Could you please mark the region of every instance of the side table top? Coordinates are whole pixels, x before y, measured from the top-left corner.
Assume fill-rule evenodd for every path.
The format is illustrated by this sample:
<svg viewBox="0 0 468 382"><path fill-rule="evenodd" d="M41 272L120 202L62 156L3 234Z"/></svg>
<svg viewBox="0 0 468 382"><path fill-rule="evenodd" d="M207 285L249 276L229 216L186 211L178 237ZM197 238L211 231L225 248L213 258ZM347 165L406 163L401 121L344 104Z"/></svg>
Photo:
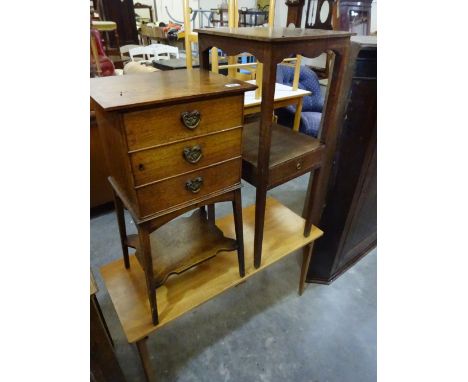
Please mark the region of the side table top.
<svg viewBox="0 0 468 382"><path fill-rule="evenodd" d="M313 29L297 28L291 29L287 28L257 27L245 27L237 28L222 27L218 28L203 28L195 30L200 34L229 37L252 40L269 42L286 41L308 40L323 39L329 39L352 36L354 33L343 31L337 31Z"/></svg>
<svg viewBox="0 0 468 382"><path fill-rule="evenodd" d="M192 99L242 93L246 91L255 90L256 86L248 83L211 72L197 69L185 70L162 71L133 75L115 76L96 78L90 78L90 94L92 99L106 111L124 110L133 109L139 107L187 101Z"/></svg>

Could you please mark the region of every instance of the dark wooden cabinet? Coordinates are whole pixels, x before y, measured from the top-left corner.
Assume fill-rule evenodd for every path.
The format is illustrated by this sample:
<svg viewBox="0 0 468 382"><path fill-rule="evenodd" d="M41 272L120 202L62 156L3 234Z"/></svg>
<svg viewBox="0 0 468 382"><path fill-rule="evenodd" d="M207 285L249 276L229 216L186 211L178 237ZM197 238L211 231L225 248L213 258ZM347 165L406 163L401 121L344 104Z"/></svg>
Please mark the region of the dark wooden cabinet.
<svg viewBox="0 0 468 382"><path fill-rule="evenodd" d="M316 242L307 277L307 282L329 283L351 266L377 244L377 160L376 151L377 129L376 119L377 101L377 53L376 38L368 36L357 36L352 38L351 56L347 74L342 107L346 107L345 117L339 132L339 138L333 168L326 199L326 204L319 226L326 234Z"/></svg>
<svg viewBox="0 0 468 382"><path fill-rule="evenodd" d="M101 0L102 19L108 21L113 21L117 23L117 27L119 39L121 45L132 44L139 44L138 34L136 26L135 15L133 0ZM115 46L115 42L112 36L110 36L110 41L112 46Z"/></svg>

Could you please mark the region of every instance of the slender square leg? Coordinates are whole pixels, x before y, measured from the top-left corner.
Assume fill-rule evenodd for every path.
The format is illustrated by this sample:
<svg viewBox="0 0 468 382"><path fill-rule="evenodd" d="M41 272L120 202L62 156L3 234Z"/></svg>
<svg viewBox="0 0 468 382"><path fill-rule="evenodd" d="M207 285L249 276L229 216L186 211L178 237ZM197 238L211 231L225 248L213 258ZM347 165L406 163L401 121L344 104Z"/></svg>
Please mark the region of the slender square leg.
<svg viewBox="0 0 468 382"><path fill-rule="evenodd" d="M136 342L136 344L143 368L146 379L149 382L156 382L156 377L155 372L151 364L150 358L148 352L147 343L148 337L146 337Z"/></svg>
<svg viewBox="0 0 468 382"><path fill-rule="evenodd" d="M157 304L156 295L156 289L154 284L154 280L152 258L150 243L149 231L146 227L142 226L138 226L139 246L138 251L140 251L140 255L143 260L143 266L145 274L146 283L151 312L152 319L153 325L157 325L159 323L158 316Z"/></svg>
<svg viewBox="0 0 468 382"><path fill-rule="evenodd" d="M234 192L233 209L236 235L239 270L240 277L244 277L245 273L244 249L243 234L242 208L241 195L241 190L239 189Z"/></svg>
<svg viewBox="0 0 468 382"><path fill-rule="evenodd" d="M261 113L258 158L258 168L256 196L255 223L254 252L254 264L255 268L260 267L261 263L262 246L267 192L269 175L269 164L271 140L271 130L275 87L276 75L276 66L271 53L265 55L263 65L262 88Z"/></svg>
<svg viewBox="0 0 468 382"><path fill-rule="evenodd" d="M125 268L128 269L130 268L129 256L128 247L126 243L127 239L125 220L124 213L124 208L123 204L121 200L113 189L112 189L114 200L115 210L118 224L121 246L122 250L124 259Z"/></svg>
<svg viewBox="0 0 468 382"><path fill-rule="evenodd" d="M324 172L321 167L311 172L309 182L306 199L304 206L303 212L303 216L305 219L304 236L306 237L310 235L311 229L313 224L318 224L322 209L323 205L323 198L319 189L322 182L323 174Z"/></svg>
<svg viewBox="0 0 468 382"><path fill-rule="evenodd" d="M210 204L207 206L208 210L208 221L213 224L215 224L215 206L214 204Z"/></svg>
<svg viewBox="0 0 468 382"><path fill-rule="evenodd" d="M261 264L262 245L263 239L264 227L264 223L266 204L267 189L266 186L257 185L256 194L255 219L255 224L254 247L254 267L259 268Z"/></svg>

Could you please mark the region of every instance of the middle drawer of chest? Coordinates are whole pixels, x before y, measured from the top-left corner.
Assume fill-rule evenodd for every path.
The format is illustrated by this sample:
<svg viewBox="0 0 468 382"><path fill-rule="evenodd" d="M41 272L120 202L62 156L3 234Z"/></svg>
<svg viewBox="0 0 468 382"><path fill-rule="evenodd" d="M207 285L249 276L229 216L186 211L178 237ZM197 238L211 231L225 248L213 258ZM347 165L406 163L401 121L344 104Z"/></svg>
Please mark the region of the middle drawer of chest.
<svg viewBox="0 0 468 382"><path fill-rule="evenodd" d="M237 157L241 157L241 150L242 128L234 128L234 129L223 132L192 139L136 152L129 154L132 170L134 177L135 186L139 186L169 177L188 172L213 164Z"/></svg>

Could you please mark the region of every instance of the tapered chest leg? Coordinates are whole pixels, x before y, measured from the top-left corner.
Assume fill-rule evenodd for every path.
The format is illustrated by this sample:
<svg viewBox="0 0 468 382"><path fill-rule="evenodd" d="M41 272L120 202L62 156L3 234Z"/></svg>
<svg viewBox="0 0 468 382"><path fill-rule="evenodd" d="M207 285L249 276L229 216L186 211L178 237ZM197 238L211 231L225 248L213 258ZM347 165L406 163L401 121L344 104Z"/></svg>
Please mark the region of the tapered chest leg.
<svg viewBox="0 0 468 382"><path fill-rule="evenodd" d="M306 277L310 262L313 252L313 247L314 243L313 242L302 248L304 249L303 250L303 257L300 276L299 287L298 292L300 296L302 295L304 290L305 286Z"/></svg>
<svg viewBox="0 0 468 382"><path fill-rule="evenodd" d="M156 295L156 291L154 279L153 266L150 242L150 233L147 227L143 226L138 226L139 246L138 251L140 252L139 255L141 257L144 270L148 296L151 312L152 321L155 326L159 323L158 317L158 313Z"/></svg>
<svg viewBox="0 0 468 382"><path fill-rule="evenodd" d="M129 252L127 244L127 237L125 220L123 203L114 190L112 189L114 200L115 209L118 225L120 239L123 256L124 260L125 268L129 269L130 267L129 256Z"/></svg>
<svg viewBox="0 0 468 382"><path fill-rule="evenodd" d="M306 237L310 235L311 229L313 224L319 224L319 218L323 203L323 198L321 197L319 187L323 181L323 171L321 167L311 172L309 182L306 198L303 211L303 216L305 220L304 235Z"/></svg>

